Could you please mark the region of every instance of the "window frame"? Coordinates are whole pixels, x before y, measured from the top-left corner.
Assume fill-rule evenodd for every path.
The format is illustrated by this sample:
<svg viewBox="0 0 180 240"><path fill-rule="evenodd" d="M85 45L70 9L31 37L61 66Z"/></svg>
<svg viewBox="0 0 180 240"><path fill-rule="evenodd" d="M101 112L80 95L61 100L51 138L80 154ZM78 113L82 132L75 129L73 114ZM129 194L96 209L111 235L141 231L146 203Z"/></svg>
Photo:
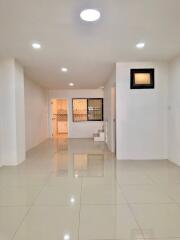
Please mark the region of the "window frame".
<svg viewBox="0 0 180 240"><path fill-rule="evenodd" d="M72 118L73 122L77 123L80 122L97 122L104 121L104 98L72 98ZM74 115L73 102L75 100L87 100L87 120L83 120L77 121L74 119ZM88 101L91 100L101 100L102 112L102 118L99 120L94 119L96 120L89 120L88 113L89 113L88 106Z"/></svg>
<svg viewBox="0 0 180 240"><path fill-rule="evenodd" d="M73 108L73 102L74 100L87 100L87 98L72 98L72 120L73 120L73 122L78 123L78 122L87 122L88 121L88 115L87 115L87 120L80 120L80 121L77 121L74 119L74 108ZM88 108L86 114L88 114ZM88 102L86 101L86 102ZM87 104L88 104L88 103ZM87 105L88 106L88 105Z"/></svg>
<svg viewBox="0 0 180 240"><path fill-rule="evenodd" d="M91 121L89 122L93 121L92 122L97 121L97 122L105 120L104 119L104 99L102 98L87 98L87 117L88 121ZM89 100L101 100L102 112L102 118L99 120L94 119L96 120L89 120L88 113L89 113L88 108L89 105L88 104Z"/></svg>

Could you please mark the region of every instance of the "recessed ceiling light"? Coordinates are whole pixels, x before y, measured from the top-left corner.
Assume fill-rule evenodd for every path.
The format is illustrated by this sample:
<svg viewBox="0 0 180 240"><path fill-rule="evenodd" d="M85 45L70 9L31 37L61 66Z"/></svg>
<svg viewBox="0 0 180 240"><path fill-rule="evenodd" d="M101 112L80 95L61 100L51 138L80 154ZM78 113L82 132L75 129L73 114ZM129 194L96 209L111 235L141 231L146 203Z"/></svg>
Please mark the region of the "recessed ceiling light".
<svg viewBox="0 0 180 240"><path fill-rule="evenodd" d="M64 236L64 240L69 240L70 239L70 235L69 234L65 234Z"/></svg>
<svg viewBox="0 0 180 240"><path fill-rule="evenodd" d="M136 44L136 48L141 49L145 47L145 43L143 42L138 43Z"/></svg>
<svg viewBox="0 0 180 240"><path fill-rule="evenodd" d="M70 200L71 203L75 203L75 198L73 197L71 197Z"/></svg>
<svg viewBox="0 0 180 240"><path fill-rule="evenodd" d="M75 177L76 178L80 177L79 176L76 172Z"/></svg>
<svg viewBox="0 0 180 240"><path fill-rule="evenodd" d="M74 86L74 83L69 83L69 86Z"/></svg>
<svg viewBox="0 0 180 240"><path fill-rule="evenodd" d="M32 47L35 49L40 49L41 48L41 44L36 42L34 42L33 44L32 42Z"/></svg>
<svg viewBox="0 0 180 240"><path fill-rule="evenodd" d="M64 67L62 67L61 70L63 72L67 72L68 70L68 68Z"/></svg>
<svg viewBox="0 0 180 240"><path fill-rule="evenodd" d="M86 9L84 10L80 13L80 15L81 19L88 22L93 22L98 20L101 16L101 14L98 10L94 9Z"/></svg>

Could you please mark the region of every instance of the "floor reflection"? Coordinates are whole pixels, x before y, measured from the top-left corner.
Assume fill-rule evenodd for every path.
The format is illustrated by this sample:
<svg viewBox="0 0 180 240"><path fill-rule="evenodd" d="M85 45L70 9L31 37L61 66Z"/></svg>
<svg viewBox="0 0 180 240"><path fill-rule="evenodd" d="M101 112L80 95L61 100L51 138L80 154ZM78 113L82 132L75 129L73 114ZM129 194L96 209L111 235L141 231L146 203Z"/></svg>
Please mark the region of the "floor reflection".
<svg viewBox="0 0 180 240"><path fill-rule="evenodd" d="M103 177L104 175L104 155L102 154L74 154L74 176L77 177L77 176L82 177Z"/></svg>
<svg viewBox="0 0 180 240"><path fill-rule="evenodd" d="M52 158L52 166L54 173L58 176L71 178L86 177L104 177L105 167L105 161L108 162L107 158L109 153L105 144L103 143L94 143L93 141L78 139L79 140L62 138L57 138L52 140L54 149L56 151ZM111 162L114 164L114 161ZM84 152L81 151L84 150Z"/></svg>
<svg viewBox="0 0 180 240"><path fill-rule="evenodd" d="M60 152L62 153L56 153L53 158L53 170L61 176L68 176L68 161L69 163L68 155L66 153Z"/></svg>
<svg viewBox="0 0 180 240"><path fill-rule="evenodd" d="M84 153L76 154L72 154L72 157L69 156L71 155L64 152L59 152L54 155L53 160L53 169L56 174L63 177L76 177L74 178L83 177L104 177L104 154L90 154Z"/></svg>
<svg viewBox="0 0 180 240"><path fill-rule="evenodd" d="M90 139L50 139L28 152L26 161L19 165L14 167L6 167L0 168L0 240L33 240L35 239L54 240L66 238L81 240L118 240L167 239L180 239L180 168L167 160L139 161L117 161L114 155L109 151L104 143L95 143Z"/></svg>

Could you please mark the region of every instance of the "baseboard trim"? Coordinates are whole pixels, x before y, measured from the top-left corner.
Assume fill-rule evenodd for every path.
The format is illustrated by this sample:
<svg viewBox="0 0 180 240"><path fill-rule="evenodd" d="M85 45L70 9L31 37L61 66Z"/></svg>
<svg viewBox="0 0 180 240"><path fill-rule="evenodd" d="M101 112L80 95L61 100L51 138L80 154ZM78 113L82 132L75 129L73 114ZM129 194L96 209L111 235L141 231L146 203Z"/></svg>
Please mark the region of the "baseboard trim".
<svg viewBox="0 0 180 240"><path fill-rule="evenodd" d="M117 161L164 161L167 160L165 161L169 160L166 158L166 159L152 158L146 158L142 159L136 158L130 158L128 159L117 159Z"/></svg>

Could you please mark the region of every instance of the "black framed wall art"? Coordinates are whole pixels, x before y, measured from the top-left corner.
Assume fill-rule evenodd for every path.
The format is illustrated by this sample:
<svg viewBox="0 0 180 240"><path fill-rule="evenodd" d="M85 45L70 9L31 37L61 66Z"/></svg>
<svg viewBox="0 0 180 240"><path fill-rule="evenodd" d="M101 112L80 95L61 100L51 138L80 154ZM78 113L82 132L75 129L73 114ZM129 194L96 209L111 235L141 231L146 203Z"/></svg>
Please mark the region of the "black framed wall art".
<svg viewBox="0 0 180 240"><path fill-rule="evenodd" d="M146 68L142 69L131 69L130 76L130 88L133 89L153 89L155 86L155 73L154 69L150 68Z"/></svg>

